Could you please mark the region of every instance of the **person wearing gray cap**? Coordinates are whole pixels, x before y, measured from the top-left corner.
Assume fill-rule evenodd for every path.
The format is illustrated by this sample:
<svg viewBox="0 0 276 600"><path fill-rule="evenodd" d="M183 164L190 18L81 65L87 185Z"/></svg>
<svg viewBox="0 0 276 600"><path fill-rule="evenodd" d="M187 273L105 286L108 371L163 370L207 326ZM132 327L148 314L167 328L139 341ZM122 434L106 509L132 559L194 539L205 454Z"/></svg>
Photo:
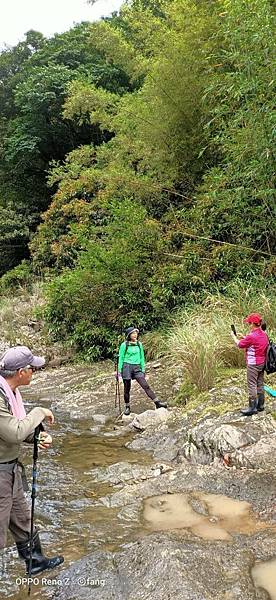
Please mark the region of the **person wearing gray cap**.
<svg viewBox="0 0 276 600"><path fill-rule="evenodd" d="M7 350L0 360L0 551L5 548L8 528L12 534L17 546L19 557L25 560L28 573L30 561L30 545L31 511L24 494L28 488L23 466L18 459L21 442L34 443L34 431L46 418L51 425L54 421L53 413L49 409L42 407L36 407L26 414L21 395L18 387L30 384L33 372L44 366L45 362L44 358L34 355L27 346L16 346ZM44 570L54 568L63 562L63 556L48 558L43 555L38 532L36 529L33 539L31 575L36 575ZM46 450L53 440L46 431L41 431L39 438L39 447Z"/></svg>

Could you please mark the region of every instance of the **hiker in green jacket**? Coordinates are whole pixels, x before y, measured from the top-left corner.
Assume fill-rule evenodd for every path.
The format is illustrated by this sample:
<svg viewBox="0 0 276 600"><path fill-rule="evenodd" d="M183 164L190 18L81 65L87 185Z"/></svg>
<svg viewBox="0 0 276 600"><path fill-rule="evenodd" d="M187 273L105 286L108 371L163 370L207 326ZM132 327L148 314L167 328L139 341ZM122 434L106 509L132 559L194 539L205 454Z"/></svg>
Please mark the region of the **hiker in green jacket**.
<svg viewBox="0 0 276 600"><path fill-rule="evenodd" d="M130 398L131 380L134 379L138 382L147 395L155 404L155 408L168 408L166 404L159 401L154 392L150 387L145 378L145 362L144 351L142 343L138 341L139 329L130 326L126 331L126 340L121 345L119 351L118 376L122 377L124 385L124 396L125 406L124 415L130 415Z"/></svg>

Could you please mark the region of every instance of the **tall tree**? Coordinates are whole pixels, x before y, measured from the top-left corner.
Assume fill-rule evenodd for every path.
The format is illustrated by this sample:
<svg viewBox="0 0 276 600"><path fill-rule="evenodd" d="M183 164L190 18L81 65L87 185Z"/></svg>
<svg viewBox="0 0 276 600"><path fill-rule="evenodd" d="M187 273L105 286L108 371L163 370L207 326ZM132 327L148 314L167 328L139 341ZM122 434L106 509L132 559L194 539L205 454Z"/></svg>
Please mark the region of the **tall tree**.
<svg viewBox="0 0 276 600"><path fill-rule="evenodd" d="M19 213L25 230L29 228L29 237L39 223L41 212L45 211L50 202L53 191L47 185L47 173L51 160L63 160L66 155L77 146L87 143L97 145L109 139L108 132L102 132L98 126L87 123L81 124L62 118L63 105L66 97L69 83L76 79L89 81L120 93L129 85L128 78L121 69L107 64L91 40L89 23L84 23L63 34L57 35L48 41L40 33L31 31L26 34L26 39L13 48L4 50L0 56L0 130L1 134L0 151L0 206L10 210L12 214ZM11 260L6 262L6 270L22 257L14 244L14 254L10 253ZM4 238L9 233L5 229L5 224L1 222L0 236ZM28 249L26 244L24 255L28 256ZM25 236L22 245L26 242Z"/></svg>
<svg viewBox="0 0 276 600"><path fill-rule="evenodd" d="M275 167L276 163L275 142L276 113L275 108L275 13L269 0L253 0L249 3L244 0L225 0L222 4L223 9L218 17L220 26L215 33L216 43L212 58L213 66L204 96L204 103L208 119L207 127L211 134L209 138L211 149L217 157L216 165L206 172L204 184L198 197L196 211L194 218L203 233L221 240L255 248L274 254L276 249L273 223L276 216L275 187Z"/></svg>

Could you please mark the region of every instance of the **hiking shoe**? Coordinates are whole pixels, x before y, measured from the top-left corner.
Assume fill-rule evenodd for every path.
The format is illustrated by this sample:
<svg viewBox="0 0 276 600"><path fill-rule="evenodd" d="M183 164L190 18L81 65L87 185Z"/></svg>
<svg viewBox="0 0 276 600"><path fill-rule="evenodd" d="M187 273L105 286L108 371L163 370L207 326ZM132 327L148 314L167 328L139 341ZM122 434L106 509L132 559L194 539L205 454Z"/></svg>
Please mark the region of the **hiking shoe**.
<svg viewBox="0 0 276 600"><path fill-rule="evenodd" d="M254 402L254 405L247 408L243 409L240 410L241 414L245 416L250 416L258 413L257 407L256 406Z"/></svg>
<svg viewBox="0 0 276 600"><path fill-rule="evenodd" d="M129 414L130 416L130 405L128 404L125 405L124 415L128 416Z"/></svg>
<svg viewBox="0 0 276 600"><path fill-rule="evenodd" d="M49 558L44 555L42 551L41 546L40 540L38 532L35 532L33 539L32 566L31 571L31 575L36 575L40 573L45 570L54 569L58 566L64 562L64 556L59 555ZM26 573L29 574L30 564L30 540L22 542L18 542L16 543L18 551L19 557L25 560L26 566Z"/></svg>
<svg viewBox="0 0 276 600"><path fill-rule="evenodd" d="M156 408L156 409L160 408L164 407L162 408L167 408L167 404L162 402L158 400L156 400L154 401Z"/></svg>
<svg viewBox="0 0 276 600"><path fill-rule="evenodd" d="M257 407L257 411L259 412L264 411L264 403L265 401L264 394L259 394L258 396Z"/></svg>

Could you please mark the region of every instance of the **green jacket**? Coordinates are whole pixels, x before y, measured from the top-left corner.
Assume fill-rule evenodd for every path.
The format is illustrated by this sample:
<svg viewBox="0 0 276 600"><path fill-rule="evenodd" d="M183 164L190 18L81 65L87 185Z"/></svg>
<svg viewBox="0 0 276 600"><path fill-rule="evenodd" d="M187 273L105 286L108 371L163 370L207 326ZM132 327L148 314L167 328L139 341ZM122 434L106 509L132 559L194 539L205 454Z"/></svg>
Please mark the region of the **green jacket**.
<svg viewBox="0 0 276 600"><path fill-rule="evenodd" d="M23 420L19 420L11 414L8 400L3 389L0 387L0 463L7 462L18 458L21 443L23 442L32 443L34 429L45 419L45 413L43 407L37 407L31 410Z"/></svg>
<svg viewBox="0 0 276 600"><path fill-rule="evenodd" d="M145 362L144 351L143 346L141 342L129 343L126 350L126 342L123 342L120 346L119 353L119 357L118 372L122 374L123 363L134 364L140 364L142 372L145 372Z"/></svg>

